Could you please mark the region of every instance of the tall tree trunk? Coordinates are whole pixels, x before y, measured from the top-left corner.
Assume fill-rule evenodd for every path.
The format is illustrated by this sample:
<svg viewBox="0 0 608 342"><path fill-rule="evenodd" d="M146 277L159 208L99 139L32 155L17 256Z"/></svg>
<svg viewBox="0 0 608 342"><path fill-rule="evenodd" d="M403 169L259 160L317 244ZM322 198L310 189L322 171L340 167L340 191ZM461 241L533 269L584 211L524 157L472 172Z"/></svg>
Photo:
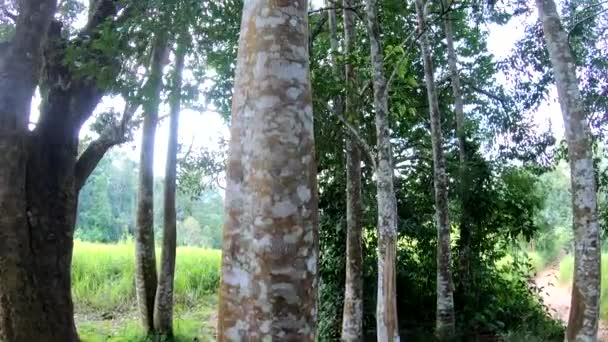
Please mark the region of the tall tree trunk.
<svg viewBox="0 0 608 342"><path fill-rule="evenodd" d="M453 297L453 284L451 268L451 256L450 227L448 209L448 203L447 180L443 150L443 143L441 127L441 117L435 83L433 65L427 32L427 8L422 0L416 0L416 10L418 19L420 35L420 43L423 61L429 106L433 155L435 199L437 230L437 278L436 291L437 301L436 332L439 339L443 340L451 338L455 332L455 321Z"/></svg>
<svg viewBox="0 0 608 342"><path fill-rule="evenodd" d="M374 104L377 138L378 160L376 173L377 185L378 221L378 285L376 319L377 323L377 341L399 341L396 299L396 282L395 265L396 261L397 217L397 210L393 179L394 172L392 158L392 149L390 139L390 127L388 114L388 95L386 91L387 84L383 71L383 56L375 0L366 0L367 28L370 41L373 76Z"/></svg>
<svg viewBox="0 0 608 342"><path fill-rule="evenodd" d="M346 253L346 273L341 340L346 341L361 341L363 336L362 318L363 314L362 263L362 224L361 213L362 209L361 198L361 152L355 137L347 133L346 140L346 169L347 175L346 179L347 185L346 193L347 199L347 230ZM354 12L348 8L354 8L354 0L343 0L344 52L347 56L353 52L356 36ZM353 93L355 83L354 66L348 62L345 66L345 82L347 86L344 111L352 124L358 125L355 103L356 99Z"/></svg>
<svg viewBox="0 0 608 342"><path fill-rule="evenodd" d="M0 340L13 341L77 341L77 336L73 321L69 282L69 264L71 256L71 236L64 223L71 215L63 215L75 208L73 192L69 187L54 188L57 183L49 182L42 187L35 187L36 183L28 181L34 179L37 169L28 166L28 162L40 156L38 140L28 133L29 109L34 90L38 82L41 62L41 53L56 6L56 1L22 1L20 5L20 11L13 40L5 46L0 59ZM56 191L65 195L57 208L43 201L49 195L54 196ZM58 155L60 146L46 144L46 159L50 160ZM61 212L52 212L56 208ZM31 203L32 198L38 201Z"/></svg>
<svg viewBox="0 0 608 342"><path fill-rule="evenodd" d="M307 0L280 1L252 0L244 3L233 100L231 134L227 174L226 203L220 296L218 341L262 340L315 341L317 312L318 208L312 106L309 69Z"/></svg>
<svg viewBox="0 0 608 342"><path fill-rule="evenodd" d="M458 67L458 57L454 46L453 27L452 23L454 19L449 11L444 17L444 28L447 44L448 69L449 69L452 87L452 94L454 98L454 111L456 119L456 134L458 142L459 162L459 177L460 181L459 194L461 205L460 229L459 256L458 264L460 276L460 289L466 297L470 292L470 284L471 236L469 199L469 176L467 172L468 167L467 162L466 139L464 106L459 72ZM453 1L444 0L443 3L445 9L452 5Z"/></svg>
<svg viewBox="0 0 608 342"><path fill-rule="evenodd" d="M50 22L55 11L55 1L25 1L20 4L20 16L13 41L0 54L0 340L13 341L78 341L73 316L70 270L78 190L107 149L121 141L106 141L102 148L97 148L84 160L77 158L78 133L83 122L89 117L104 93L91 78L78 78L63 64L64 41L60 39L60 26ZM34 89L38 83L42 91L43 98L39 121L34 131L28 132L29 108ZM93 32L104 19L114 14L118 8L111 6L98 6L96 17L82 30L97 38ZM40 63L40 50L48 31L50 36L45 47L45 62ZM41 63L43 72L39 73Z"/></svg>
<svg viewBox="0 0 608 342"><path fill-rule="evenodd" d="M154 326L157 333L169 336L173 335L172 323L173 317L173 291L176 256L176 174L178 143L178 127L182 86L182 73L184 65L185 51L185 45L181 42L176 49L176 57L173 79L174 83L170 101L170 126L167 155L164 194L164 217L163 240L159 281L156 293L154 316Z"/></svg>
<svg viewBox="0 0 608 342"><path fill-rule="evenodd" d="M575 234L574 272L571 305L567 331L567 341L596 341L598 328L600 289L601 257L596 190L589 128L579 88L579 82L576 74L575 63L568 41L568 35L563 27L554 0L536 0L543 27L544 36L554 73L566 134L571 175L573 218L573 227Z"/></svg>
<svg viewBox="0 0 608 342"><path fill-rule="evenodd" d="M151 81L147 84L148 88L145 93L148 97L144 101L144 115L140 161L139 187L136 228L135 232L136 260L136 291L140 316L145 330L149 333L154 331L153 321L154 303L156 294L157 278L154 231L153 221L154 217L153 198L154 176L153 170L154 144L160 98L160 92L162 88L162 69L167 50L167 39L162 33L155 40L152 52L150 77Z"/></svg>

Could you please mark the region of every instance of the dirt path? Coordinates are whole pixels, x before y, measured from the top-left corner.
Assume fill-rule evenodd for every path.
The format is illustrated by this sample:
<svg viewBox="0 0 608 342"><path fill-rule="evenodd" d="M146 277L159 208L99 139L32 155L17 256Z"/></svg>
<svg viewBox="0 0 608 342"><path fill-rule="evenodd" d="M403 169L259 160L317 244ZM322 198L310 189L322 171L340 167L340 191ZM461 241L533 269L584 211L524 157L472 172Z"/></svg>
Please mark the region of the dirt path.
<svg viewBox="0 0 608 342"><path fill-rule="evenodd" d="M553 317L562 321L565 326L568 320L571 297L571 284L565 285L561 285L558 278L559 276L559 262L554 262L545 269L537 274L535 278L535 282L536 286L542 289L541 295L545 304L549 307ZM598 341L604 342L608 342L608 322L604 321L600 321L600 325L598 333Z"/></svg>

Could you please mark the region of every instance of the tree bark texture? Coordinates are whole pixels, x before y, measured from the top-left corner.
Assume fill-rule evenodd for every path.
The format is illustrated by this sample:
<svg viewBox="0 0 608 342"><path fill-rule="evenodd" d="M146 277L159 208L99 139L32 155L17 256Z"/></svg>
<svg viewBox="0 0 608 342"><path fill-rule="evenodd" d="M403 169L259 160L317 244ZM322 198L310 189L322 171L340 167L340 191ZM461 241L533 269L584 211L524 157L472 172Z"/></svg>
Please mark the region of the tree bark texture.
<svg viewBox="0 0 608 342"><path fill-rule="evenodd" d="M218 330L218 341L314 341L316 334L317 302L318 222L318 204L314 150L313 119L309 69L307 0L252 0L244 2L233 100L231 134L228 163Z"/></svg>
<svg viewBox="0 0 608 342"><path fill-rule="evenodd" d="M347 203L346 274L341 337L342 341L361 341L363 337L363 328L362 319L363 315L362 246L362 223L361 184L361 151L356 138L347 133L346 140L346 176L347 187L346 191ZM355 13L348 8L354 8L355 0L343 0L344 52L347 56L353 52L356 38ZM347 86L344 111L351 124L358 125L358 118L356 106L355 82L354 67L348 62L345 66L345 82Z"/></svg>
<svg viewBox="0 0 608 342"><path fill-rule="evenodd" d="M0 341L76 341L77 337L72 315L69 266L71 259L71 232L69 225L75 214L75 197L69 181L65 182L59 171L50 172L48 183L39 181L40 171L36 167L45 165L47 161L64 161L66 156L62 151L62 137L57 132L52 138L52 144L39 144L39 136L28 131L29 111L32 96L39 79L42 60L42 51L56 6L56 1L22 1L15 34L0 57ZM46 203L46 198L59 194L63 202Z"/></svg>
<svg viewBox="0 0 608 342"><path fill-rule="evenodd" d="M460 289L466 297L470 292L471 271L470 267L471 253L471 236L469 198L469 176L467 172L468 167L467 162L466 139L464 105L458 65L458 56L454 44L454 38L452 21L454 20L450 11L444 15L444 31L446 36L448 65L451 81L452 91L452 95L454 99L454 112L456 119L456 134L458 142L459 162L459 176L460 180L459 193L461 205L460 229L459 256L458 264L460 276ZM444 8L448 8L454 1L444 0Z"/></svg>
<svg viewBox="0 0 608 342"><path fill-rule="evenodd" d="M568 341L596 341L598 328L601 273L601 248L597 207L597 199L589 128L579 88L579 83L576 73L575 61L568 42L568 34L562 25L554 0L536 0L544 36L554 73L565 128L571 174L571 185L573 216L573 227L575 234L574 272L571 305L566 337Z"/></svg>
<svg viewBox="0 0 608 342"><path fill-rule="evenodd" d="M390 128L388 108L388 95L386 91L387 84L384 74L383 56L377 14L376 4L374 0L366 0L367 28L370 41L372 70L373 74L374 106L377 138L378 160L376 172L378 216L378 285L376 317L377 341L399 341L398 325L396 301L396 276L395 271L397 230L397 208L393 180L392 149L390 139Z"/></svg>
<svg viewBox="0 0 608 342"><path fill-rule="evenodd" d="M185 47L182 42L177 48L174 74L173 79L174 83L170 101L170 126L165 177L164 182L164 215L163 238L160 273L155 302L154 317L154 327L157 334L172 336L174 278L176 257L176 175L178 144L178 126L180 109L182 81L182 73L184 65Z"/></svg>
<svg viewBox="0 0 608 342"><path fill-rule="evenodd" d="M160 33L155 39L152 51L149 81L145 93L148 97L144 101L144 115L140 159L139 184L136 227L135 231L136 263L136 273L135 282L139 313L145 330L149 333L154 331L153 315L157 284L156 258L155 254L153 193L154 181L153 163L154 151L154 144L162 84L162 70L167 51L167 37Z"/></svg>
<svg viewBox="0 0 608 342"><path fill-rule="evenodd" d="M437 276L436 293L437 299L436 334L440 340L450 339L455 333L455 321L453 295L453 284L451 268L451 257L450 226L448 208L448 197L447 180L441 125L441 116L434 78L434 70L427 32L427 11L423 0L416 0L416 10L418 19L420 35L420 45L422 54L428 98L431 127L431 135L433 155L435 199L437 232Z"/></svg>

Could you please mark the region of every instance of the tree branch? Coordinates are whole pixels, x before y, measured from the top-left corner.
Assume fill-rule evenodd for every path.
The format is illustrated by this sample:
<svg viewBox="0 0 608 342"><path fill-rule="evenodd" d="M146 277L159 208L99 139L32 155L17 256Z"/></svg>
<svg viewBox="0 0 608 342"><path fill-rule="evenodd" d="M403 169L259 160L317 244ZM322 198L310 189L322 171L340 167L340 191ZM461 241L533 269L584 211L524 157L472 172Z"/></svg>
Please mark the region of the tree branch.
<svg viewBox="0 0 608 342"><path fill-rule="evenodd" d="M374 171L377 169L376 160L375 154L371 148L361 136L356 128L350 124L346 118L342 115L333 110L326 102L321 102L330 113L334 114L339 121L343 124L348 134L352 136L357 142L363 150L364 153L368 160L371 164Z"/></svg>
<svg viewBox="0 0 608 342"><path fill-rule="evenodd" d="M570 39L573 33L577 28L579 26L589 20L593 19L598 16L604 13L608 12L608 9L604 9L594 13L593 13L578 20L568 31L568 41L570 41ZM596 5L598 6L604 3L608 3L608 1ZM592 6L587 7L591 9Z"/></svg>
<svg viewBox="0 0 608 342"><path fill-rule="evenodd" d="M10 12L7 8L3 8L2 10L5 16L12 20L14 22L18 21L17 20L17 15L13 13Z"/></svg>
<svg viewBox="0 0 608 342"><path fill-rule="evenodd" d="M326 7L314 10L312 10L308 11L308 15L316 14L322 12L332 10L350 10L356 13L356 9L363 7L363 5L358 5L352 7L334 6Z"/></svg>
<svg viewBox="0 0 608 342"><path fill-rule="evenodd" d="M91 142L78 159L75 166L75 184L78 191L82 188L89 177L105 154L111 147L124 143L128 140L128 127L131 120L139 105L133 105L127 104L120 121L117 125L110 125L102 132L99 138Z"/></svg>
<svg viewBox="0 0 608 342"><path fill-rule="evenodd" d="M505 98L501 96L491 92L478 87L472 82L465 78L461 78L461 79L465 85L466 84L470 89L487 97L493 100L500 102L503 108L508 112L510 109L509 105L510 103L509 99Z"/></svg>
<svg viewBox="0 0 608 342"><path fill-rule="evenodd" d="M428 22L421 32L417 30L413 30L404 40L401 45L404 47L404 51L408 50L410 44L419 39L424 32L429 29L430 25L442 19L446 15L452 11L453 11L452 5L455 1L452 1L447 8L442 8L442 10L437 17L432 20L430 24ZM387 95L390 90L391 85L398 72L398 70L405 60L408 54L404 53L401 59L397 63L388 79L387 84L385 90ZM415 37L415 39L411 39Z"/></svg>
<svg viewBox="0 0 608 342"><path fill-rule="evenodd" d="M316 38L323 30L324 25L327 21L327 17L323 16L316 24L312 31L311 32L309 40L310 48L309 50L312 52L312 46L313 42Z"/></svg>

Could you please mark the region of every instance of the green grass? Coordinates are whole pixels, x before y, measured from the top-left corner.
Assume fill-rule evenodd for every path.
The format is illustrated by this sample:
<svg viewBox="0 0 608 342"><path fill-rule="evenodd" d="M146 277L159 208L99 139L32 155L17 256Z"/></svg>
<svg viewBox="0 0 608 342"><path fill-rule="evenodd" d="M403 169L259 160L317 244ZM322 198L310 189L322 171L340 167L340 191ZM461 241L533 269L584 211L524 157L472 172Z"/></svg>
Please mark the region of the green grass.
<svg viewBox="0 0 608 342"><path fill-rule="evenodd" d="M608 254L602 254L601 286L602 285L600 304L600 312L602 319L608 319ZM570 284L573 278L574 260L573 256L569 255L562 260L560 264L559 271L559 279L560 283L565 284Z"/></svg>
<svg viewBox="0 0 608 342"><path fill-rule="evenodd" d="M154 339L145 336L140 323L135 317L129 315L113 320L96 320L81 322L78 326L79 336L83 342L124 342L163 341L163 337ZM174 337L173 342L209 341L214 341L213 317L217 303L217 296L211 295L205 297L194 310L179 313L174 316Z"/></svg>
<svg viewBox="0 0 608 342"><path fill-rule="evenodd" d="M135 301L134 278L134 247L132 243L107 244L98 244L75 241L72 270L72 289L75 305L78 310L105 311L122 311L131 309ZM207 250L189 247L177 247L177 254L175 280L175 303L178 308L195 306L203 297L216 292L219 285L221 251L217 250ZM160 250L157 250L157 259L160 259Z"/></svg>
<svg viewBox="0 0 608 342"><path fill-rule="evenodd" d="M72 270L72 289L76 312L77 325L81 339L87 342L99 342L103 341L124 342L147 341L135 312L136 302L134 284L134 246L132 242L124 242L116 244L100 244L75 241ZM220 272L221 252L217 250L207 250L189 247L178 247L177 252L174 295L175 308L174 319L175 341L213 341L212 317L215 313ZM160 260L160 250L157 250L157 260Z"/></svg>

